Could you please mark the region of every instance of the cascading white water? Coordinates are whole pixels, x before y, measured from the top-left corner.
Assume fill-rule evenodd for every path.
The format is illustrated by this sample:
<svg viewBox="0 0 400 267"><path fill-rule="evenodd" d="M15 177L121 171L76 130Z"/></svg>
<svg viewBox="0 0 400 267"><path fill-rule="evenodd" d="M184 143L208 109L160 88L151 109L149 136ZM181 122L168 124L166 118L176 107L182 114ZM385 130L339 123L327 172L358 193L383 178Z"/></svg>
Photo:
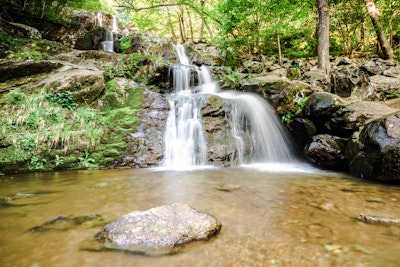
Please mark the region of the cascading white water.
<svg viewBox="0 0 400 267"><path fill-rule="evenodd" d="M113 52L114 50L114 41L113 32L109 30L106 30L106 37L105 41L101 42L101 49L104 51Z"/></svg>
<svg viewBox="0 0 400 267"><path fill-rule="evenodd" d="M291 143L282 125L271 106L263 99L257 95L249 93L239 93L232 91L227 91L216 94L225 100L225 107L231 127L231 132L233 139L236 144L236 148L237 154L232 156L239 164L258 163L289 163L295 161L296 157L291 148Z"/></svg>
<svg viewBox="0 0 400 267"><path fill-rule="evenodd" d="M195 97L191 92L190 83L191 69L196 67L191 65L182 45L175 45L174 50L178 57L178 62L173 68L174 85L175 93L171 94L169 99L170 111L167 120L167 124L165 134L165 150L163 164L165 166L176 168L186 168L192 166L206 164L207 156L207 148L200 111L201 106L199 98Z"/></svg>
<svg viewBox="0 0 400 267"><path fill-rule="evenodd" d="M174 168L187 168L192 166L207 165L207 143L204 134L201 112L202 104L204 97L211 94L221 97L224 101L224 109L230 124L232 141L235 146L235 153L231 155L232 161L239 164L262 163L289 163L297 160L291 148L291 144L282 124L276 115L272 107L263 99L255 94L243 93L238 93L234 91L219 91L217 84L212 79L207 67L203 66L199 68L191 64L182 45L174 45L174 50L178 58L178 63L173 66L174 90L169 99L170 107L165 134L165 149L163 165ZM191 72L197 72L199 85L191 87Z"/></svg>
<svg viewBox="0 0 400 267"><path fill-rule="evenodd" d="M118 29L117 20L115 16L113 14L112 16L112 32L114 33L118 33Z"/></svg>
<svg viewBox="0 0 400 267"><path fill-rule="evenodd" d="M103 19L102 12L97 12L96 15L96 25L99 27L103 27Z"/></svg>

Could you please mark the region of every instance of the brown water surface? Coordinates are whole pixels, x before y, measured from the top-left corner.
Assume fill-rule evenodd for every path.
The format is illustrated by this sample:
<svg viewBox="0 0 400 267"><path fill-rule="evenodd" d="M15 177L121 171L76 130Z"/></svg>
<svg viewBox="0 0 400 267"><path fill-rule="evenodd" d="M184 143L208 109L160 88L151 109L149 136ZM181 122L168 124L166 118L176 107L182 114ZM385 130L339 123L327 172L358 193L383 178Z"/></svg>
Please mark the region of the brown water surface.
<svg viewBox="0 0 400 267"><path fill-rule="evenodd" d="M245 168L226 168L176 172L164 170L138 169L38 173L0 177L0 266L190 266L400 266L400 226L386 226L363 223L357 219L360 213L400 218L400 187L369 183L339 174L320 172L271 172ZM178 254L154 257L103 249L101 244L94 240L95 234L107 223L134 210L143 210L176 202L186 203L195 208L213 215L222 222L222 229L218 236L208 241L196 242L186 245ZM104 220L91 220L69 227L61 225L35 232L29 230L61 215L83 216L98 213ZM228 184L241 187L231 192L215 189Z"/></svg>

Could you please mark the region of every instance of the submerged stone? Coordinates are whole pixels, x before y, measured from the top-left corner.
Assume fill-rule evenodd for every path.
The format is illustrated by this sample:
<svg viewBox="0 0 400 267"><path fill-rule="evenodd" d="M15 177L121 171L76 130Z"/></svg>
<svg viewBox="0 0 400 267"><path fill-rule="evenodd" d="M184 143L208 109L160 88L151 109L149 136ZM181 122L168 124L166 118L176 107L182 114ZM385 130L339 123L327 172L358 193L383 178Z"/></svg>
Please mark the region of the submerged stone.
<svg viewBox="0 0 400 267"><path fill-rule="evenodd" d="M101 240L105 240L105 246L106 248L123 250L150 255L159 255L173 253L181 245L188 242L198 240L205 240L219 232L221 225L214 217L196 210L185 204L176 203L168 205L162 206L143 211L134 211L121 217L105 226L103 230L95 236Z"/></svg>
<svg viewBox="0 0 400 267"><path fill-rule="evenodd" d="M65 231L70 230L86 222L91 221L91 227L96 226L99 222L103 221L102 215L97 214L88 214L90 215L78 216L71 216L73 215L65 216L61 215L54 218L42 224L29 229L30 232L37 232L58 231Z"/></svg>

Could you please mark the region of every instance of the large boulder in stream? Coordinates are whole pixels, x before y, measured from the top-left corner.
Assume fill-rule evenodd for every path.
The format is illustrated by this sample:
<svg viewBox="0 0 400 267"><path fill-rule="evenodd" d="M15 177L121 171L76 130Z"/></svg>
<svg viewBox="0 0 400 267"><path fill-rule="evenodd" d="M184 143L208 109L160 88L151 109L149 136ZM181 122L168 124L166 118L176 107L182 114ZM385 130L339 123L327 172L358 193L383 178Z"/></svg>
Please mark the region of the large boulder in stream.
<svg viewBox="0 0 400 267"><path fill-rule="evenodd" d="M368 124L364 128L359 134L355 133L348 145L347 150L347 156L350 160L350 169L353 175L364 178L386 182L391 182L400 183L400 112L396 112L396 113L389 115Z"/></svg>
<svg viewBox="0 0 400 267"><path fill-rule="evenodd" d="M121 217L105 226L103 230L96 235L97 238L105 241L105 248L117 249L150 255L157 255L168 254L176 252L182 244L197 240L205 240L218 233L221 228L221 223L216 219L210 215L194 209L185 204L175 203L154 208L144 211L134 211Z"/></svg>

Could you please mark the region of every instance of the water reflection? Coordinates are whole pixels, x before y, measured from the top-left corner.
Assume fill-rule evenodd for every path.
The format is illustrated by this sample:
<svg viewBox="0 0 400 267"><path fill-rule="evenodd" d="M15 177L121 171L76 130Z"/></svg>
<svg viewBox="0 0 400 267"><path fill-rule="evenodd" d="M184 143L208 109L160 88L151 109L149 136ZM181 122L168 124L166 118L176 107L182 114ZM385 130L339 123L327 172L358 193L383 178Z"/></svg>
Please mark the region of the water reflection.
<svg viewBox="0 0 400 267"><path fill-rule="evenodd" d="M175 171L147 169L135 170L77 171L30 174L0 177L0 199L4 205L0 205L0 266L397 266L400 261L400 227L367 224L357 219L360 213L400 218L400 187L368 183L339 174L311 171L292 171L286 166L282 171L270 167L264 168L233 168L186 171ZM223 226L219 235L209 241L193 243L184 247L182 252L175 255L154 258L115 251L101 251L101 245L92 240L94 236L106 223L134 210L143 210L174 202L182 202L213 215L221 221ZM32 232L28 230L61 215L84 216L90 214L100 214L103 222L89 221L61 231ZM238 186L235 191L222 191L217 189L227 184Z"/></svg>

